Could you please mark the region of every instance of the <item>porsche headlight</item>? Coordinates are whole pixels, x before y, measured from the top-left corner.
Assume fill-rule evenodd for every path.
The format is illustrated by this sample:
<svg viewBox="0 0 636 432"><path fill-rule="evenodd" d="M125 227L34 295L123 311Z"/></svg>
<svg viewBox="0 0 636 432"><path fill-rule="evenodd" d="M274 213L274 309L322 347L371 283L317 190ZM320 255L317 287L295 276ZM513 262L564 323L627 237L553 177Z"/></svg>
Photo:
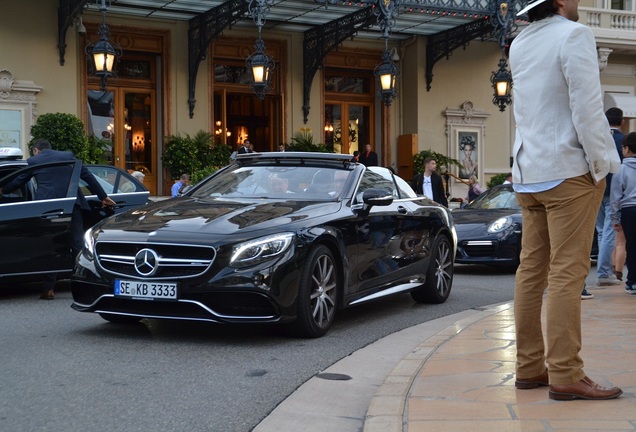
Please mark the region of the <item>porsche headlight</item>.
<svg viewBox="0 0 636 432"><path fill-rule="evenodd" d="M288 249L292 243L294 237L294 233L283 233L253 240L238 244L233 247L232 255L230 263L230 267L243 267L253 265L280 255Z"/></svg>
<svg viewBox="0 0 636 432"><path fill-rule="evenodd" d="M513 222L511 217L507 216L498 219L493 222L489 225L487 229L488 233L495 233L500 232L512 226Z"/></svg>

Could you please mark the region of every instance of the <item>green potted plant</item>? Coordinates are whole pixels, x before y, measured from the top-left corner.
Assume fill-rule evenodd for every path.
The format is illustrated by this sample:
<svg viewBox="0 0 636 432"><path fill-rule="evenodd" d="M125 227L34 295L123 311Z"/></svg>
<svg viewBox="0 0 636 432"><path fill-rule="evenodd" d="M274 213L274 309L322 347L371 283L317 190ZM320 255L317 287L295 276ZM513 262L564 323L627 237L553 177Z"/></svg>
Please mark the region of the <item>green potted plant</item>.
<svg viewBox="0 0 636 432"><path fill-rule="evenodd" d="M508 174L506 173L501 173L493 175L487 183L487 188L491 188L498 185L503 184Z"/></svg>
<svg viewBox="0 0 636 432"><path fill-rule="evenodd" d="M292 143L287 146L287 151L319 152L328 153L330 152L325 145L321 143L313 143L313 134L308 131L300 131L295 133L292 137Z"/></svg>
<svg viewBox="0 0 636 432"><path fill-rule="evenodd" d="M53 149L61 151L70 151L77 158L81 160L85 163L102 163L106 159L104 154L108 146L107 141L91 137L87 137L83 123L79 118L71 114L63 113L49 113L39 116L31 128L31 133L32 139L29 143L29 149L31 149L35 140L42 138L47 139L51 144Z"/></svg>
<svg viewBox="0 0 636 432"><path fill-rule="evenodd" d="M169 171L169 175L172 180L178 179L180 175L186 173L191 175L192 182L195 183L215 171L221 167L229 164L231 152L230 146L224 144L218 140L217 141L211 133L204 131L200 131L192 137L188 134L180 135L174 135L167 137L165 149L162 158L163 166Z"/></svg>

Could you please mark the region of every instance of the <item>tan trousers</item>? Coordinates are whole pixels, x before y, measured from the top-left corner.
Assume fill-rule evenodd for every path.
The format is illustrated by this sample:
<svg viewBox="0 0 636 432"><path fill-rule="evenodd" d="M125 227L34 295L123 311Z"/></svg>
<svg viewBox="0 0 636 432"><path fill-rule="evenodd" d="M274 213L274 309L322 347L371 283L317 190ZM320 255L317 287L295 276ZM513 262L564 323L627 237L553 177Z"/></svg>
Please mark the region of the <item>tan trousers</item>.
<svg viewBox="0 0 636 432"><path fill-rule="evenodd" d="M590 254L596 218L605 187L605 179L595 186L590 173L582 176L568 179L555 188L540 193L517 193L517 199L522 208L523 228L522 247L520 265L516 274L515 303L515 317L517 352L517 378L530 378L540 375L548 363L550 384L574 384L584 377L583 362L579 355L581 347L581 292L590 268ZM547 292L546 344L542 333L541 313L544 290Z"/></svg>

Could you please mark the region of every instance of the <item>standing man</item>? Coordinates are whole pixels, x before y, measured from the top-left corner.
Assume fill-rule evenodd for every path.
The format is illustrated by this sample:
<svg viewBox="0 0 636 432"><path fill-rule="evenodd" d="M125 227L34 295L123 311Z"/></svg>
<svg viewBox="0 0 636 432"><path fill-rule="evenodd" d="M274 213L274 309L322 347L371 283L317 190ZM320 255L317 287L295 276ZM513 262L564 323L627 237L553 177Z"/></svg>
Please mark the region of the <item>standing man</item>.
<svg viewBox="0 0 636 432"><path fill-rule="evenodd" d="M253 152L251 148L251 144L249 140L245 139L240 147L238 148L237 153L240 154L250 153Z"/></svg>
<svg viewBox="0 0 636 432"><path fill-rule="evenodd" d="M615 242L616 234L609 216L611 212L610 195L612 176L610 172L606 178L606 188L600 206L596 221L596 227L599 251L598 249L597 269L596 273L598 286L605 286L616 285L622 283L616 277L612 269L612 255ZM610 131L614 140L619 156L622 162L622 142L624 135L620 129L624 123L623 112L620 108L609 108L605 114L610 126Z"/></svg>
<svg viewBox="0 0 636 432"><path fill-rule="evenodd" d="M519 266L516 276L515 301L515 318L517 353L515 386L521 390L550 385L549 398L559 400L585 399L596 400L616 398L623 393L619 387L602 387L586 376L579 353L581 349L581 288L590 269L589 255L592 244L595 220L605 187L605 176L610 172L618 172L620 163L603 110L596 46L593 32L587 26L578 24L578 0L539 0L531 3L517 15L528 13L530 23L515 39L510 48L510 61L514 85L514 113L517 126L514 148L513 185L522 213L524 232ZM544 291L546 295L546 342L543 337L541 314Z"/></svg>
<svg viewBox="0 0 636 432"><path fill-rule="evenodd" d="M423 195L432 200L447 207L448 203L444 190L443 180L436 172L436 160L432 158L426 158L424 161L424 172L416 175L413 179L412 184L414 191L418 194Z"/></svg>
<svg viewBox="0 0 636 432"><path fill-rule="evenodd" d="M171 189L171 195L173 198L177 197L179 193L190 181L190 177L189 175L184 173L180 177L174 184Z"/></svg>
<svg viewBox="0 0 636 432"><path fill-rule="evenodd" d="M38 200L53 199L66 197L68 184L67 180L71 174L67 165L58 167L48 167L36 170L31 174L20 175L0 189L0 193L10 193L19 188L35 176L37 187L34 199ZM83 221L83 211L90 211L89 205L78 186L77 196L71 220L71 244L72 252L76 257L82 248L85 229ZM33 156L27 159L27 165L34 166L54 162L72 161L77 160L71 152L53 150L49 141L45 139L37 139L33 146ZM80 178L86 182L90 191L98 196L101 201L103 207L110 207L116 204L105 192L99 183L86 167L82 166L80 174ZM43 291L39 299L54 300L54 289L57 277L56 273L43 274Z"/></svg>
<svg viewBox="0 0 636 432"><path fill-rule="evenodd" d="M359 162L366 166L378 166L378 157L375 152L371 150L371 145L366 143L365 147L365 151L359 154Z"/></svg>

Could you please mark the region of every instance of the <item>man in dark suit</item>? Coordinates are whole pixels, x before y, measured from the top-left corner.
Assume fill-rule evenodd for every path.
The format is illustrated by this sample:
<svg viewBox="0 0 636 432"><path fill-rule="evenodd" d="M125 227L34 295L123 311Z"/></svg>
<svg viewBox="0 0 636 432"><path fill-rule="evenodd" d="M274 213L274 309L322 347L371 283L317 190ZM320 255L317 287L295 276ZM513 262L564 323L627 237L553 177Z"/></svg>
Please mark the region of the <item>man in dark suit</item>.
<svg viewBox="0 0 636 432"><path fill-rule="evenodd" d="M359 162L366 166L379 166L377 153L371 150L371 145L366 143L365 150L359 154Z"/></svg>
<svg viewBox="0 0 636 432"><path fill-rule="evenodd" d="M38 183L34 199L39 200L62 198L66 196L68 180L71 175L71 169L68 165L43 168L26 174L20 175L0 189L0 193L10 193L19 188L30 180L33 175ZM73 161L76 159L71 152L52 150L50 142L45 139L39 139L34 143L33 150L34 156L27 159L27 165L32 166L55 162ZM71 245L74 256L79 253L83 244L84 228L82 211L91 211L88 203L78 187L76 202L74 206L71 222ZM80 176L87 184L90 191L98 196L105 208L117 204L109 198L99 183L86 167L82 166ZM54 287L56 280L56 273L44 275L44 290L40 298L50 300L54 298Z"/></svg>
<svg viewBox="0 0 636 432"><path fill-rule="evenodd" d="M243 143L238 149L237 152L239 154L252 153L253 151L251 148L251 144L249 140L245 139Z"/></svg>
<svg viewBox="0 0 636 432"><path fill-rule="evenodd" d="M424 195L428 198L436 202L445 206L448 206L447 198L445 194L443 180L436 172L436 160L432 158L426 158L424 162L424 172L415 175L412 182L412 187L417 194Z"/></svg>

